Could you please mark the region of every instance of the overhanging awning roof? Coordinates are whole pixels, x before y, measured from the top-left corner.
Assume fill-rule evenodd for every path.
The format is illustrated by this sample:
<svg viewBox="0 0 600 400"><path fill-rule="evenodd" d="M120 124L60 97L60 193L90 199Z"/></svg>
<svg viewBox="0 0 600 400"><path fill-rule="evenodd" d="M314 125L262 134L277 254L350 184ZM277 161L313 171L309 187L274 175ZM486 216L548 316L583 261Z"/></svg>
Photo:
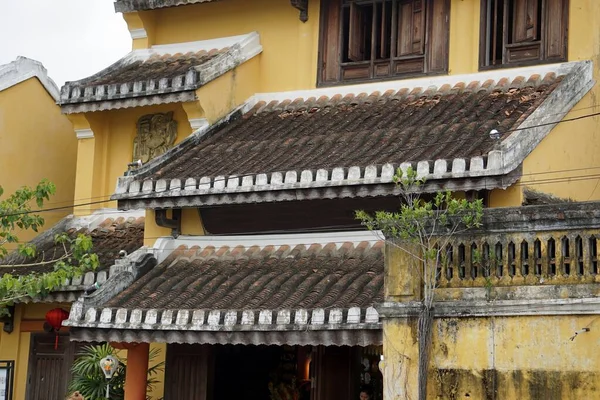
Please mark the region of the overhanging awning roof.
<svg viewBox="0 0 600 400"><path fill-rule="evenodd" d="M151 46L150 48L133 50L117 62L94 75L78 81L68 82L62 87L59 102L64 113L74 113L96 111L170 103L178 103L196 100L195 90L224 74L244 62L259 54L262 50L258 33L253 32L248 34L200 41Z"/></svg>
<svg viewBox="0 0 600 400"><path fill-rule="evenodd" d="M243 108L220 123L197 132L162 156L120 179L114 197L122 208L139 207L161 208L328 198L382 196L396 193L392 178L396 169L412 167L428 181L421 189L432 193L441 189L470 190L505 188L520 177L520 167L525 158L592 86L591 62L570 63L482 73L465 76L441 77L311 90L298 92L257 95Z"/></svg>
<svg viewBox="0 0 600 400"><path fill-rule="evenodd" d="M364 345L381 343L381 325L374 304L383 301L383 241L376 241L372 233L348 233L335 236L327 235L318 243L313 235L285 235L276 241L265 238L228 239L230 244L210 245L211 238L194 238L192 244L180 246L158 265L123 291L103 302L94 302L95 295L107 299L105 293L111 291L110 282L88 299L74 304L67 325L71 326L74 340L93 341L97 340L195 343ZM369 240L351 241L368 236ZM178 243L172 240L168 246Z"/></svg>
<svg viewBox="0 0 600 400"><path fill-rule="evenodd" d="M92 251L99 257L99 265L97 271L90 271L79 277L72 278L62 287L46 295L33 298L25 297L18 302L73 302L81 296L86 288L96 283L102 285L111 275L111 269L119 255L120 251L132 253L142 247L144 234L144 211L137 211L124 212L103 209L87 217L68 216L48 230L42 233L30 242L36 249L35 257L26 257L15 251L0 260L1 273L9 273L16 276L51 272L55 266L53 261L65 256L65 248L55 242L55 235L65 233L73 237L79 234L90 235L93 245Z"/></svg>

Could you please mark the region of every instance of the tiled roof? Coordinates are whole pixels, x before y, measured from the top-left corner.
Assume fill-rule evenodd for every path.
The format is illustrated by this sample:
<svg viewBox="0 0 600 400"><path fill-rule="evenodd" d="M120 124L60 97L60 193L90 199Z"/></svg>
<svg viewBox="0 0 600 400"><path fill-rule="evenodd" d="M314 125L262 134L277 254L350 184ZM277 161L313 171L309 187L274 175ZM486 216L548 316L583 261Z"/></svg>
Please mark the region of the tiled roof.
<svg viewBox="0 0 600 400"><path fill-rule="evenodd" d="M108 303L106 307L153 309L248 309L252 310L277 309L349 308L354 307L366 308L383 299L383 255L381 242L371 246L367 241L359 244L345 243L337 249L338 244L285 246L249 247L193 248L180 247L163 262L125 291Z"/></svg>
<svg viewBox="0 0 600 400"><path fill-rule="evenodd" d="M247 35L193 42L153 46L149 49L134 50L111 66L88 78L73 82L67 82L61 90L60 101L64 111L68 113L74 112L89 111L180 101L190 101L195 99L194 90L207 83L262 51L257 33L252 33ZM138 99L137 103L131 99Z"/></svg>
<svg viewBox="0 0 600 400"><path fill-rule="evenodd" d="M390 183L395 168L412 166L429 181L434 180L505 175L518 167L526 156L552 127L593 84L589 63L571 63L536 72L532 69L506 71L507 76L495 80L482 73L467 77L480 79L455 82L461 77L440 77L435 81L438 85L426 87L418 86L428 81L413 80L412 87L383 90L386 83L377 84L378 91L367 92L374 85L327 89L327 93L345 90L345 94L325 94L323 89L302 92L299 97L259 95L252 108L241 116L215 126L179 145L169 153L120 180L115 198L196 196L219 193L234 193L365 184ZM495 128L501 135L493 139L490 134ZM455 84L441 84L452 79ZM260 101L275 96L274 101Z"/></svg>
<svg viewBox="0 0 600 400"><path fill-rule="evenodd" d="M97 282L101 284L105 282L109 276L108 270L119 256L119 251L124 250L129 254L142 247L144 234L144 216L139 216L130 217L126 216L108 217L94 223L91 228L84 225L74 217L65 219L51 229L39 235L31 243L35 245L37 253L33 258L24 257L15 251L0 260L2 267L2 273L11 273L15 275L23 275L33 273L42 273L52 271L54 263L44 263L59 258L65 254L63 246L55 243L54 234L67 233L73 237L80 233L90 235L93 243L92 251L98 255L100 264L96 271L86 273L83 277L73 278L69 284L59 290L61 292L82 291L84 287ZM71 296L70 301L76 299ZM25 264L28 266L18 266Z"/></svg>
<svg viewBox="0 0 600 400"><path fill-rule="evenodd" d="M400 161L466 158L485 155L493 149L494 143L489 137L490 130L494 128L504 132L513 128L533 112L562 80L554 74L549 74L544 77L536 76L525 79L462 83L452 87L448 85L437 88L380 92L365 94L304 99L289 99L282 101L260 102L240 119L233 122L213 136L154 173L150 178L159 179L228 175L246 175L254 172L297 171L345 166L381 165Z"/></svg>
<svg viewBox="0 0 600 400"><path fill-rule="evenodd" d="M114 293L109 284L88 298L84 298L74 305L68 323L70 327L112 329L123 332L131 330L172 331L176 330L202 336L194 339L216 343L220 340L203 336L200 332L231 331L264 331L295 332L289 340L309 340L296 337L300 332L330 330L379 330L380 322L374 304L383 301L384 265L383 242L376 240L372 233L349 232L345 237L348 241L329 242L322 240L312 244L303 244L293 235L264 244L249 245L251 238L236 245L218 245L218 238L212 242L218 246L205 245L180 246L157 265L121 292L112 296L109 301L97 301L95 297L105 298L105 292ZM166 246L186 240L181 238L176 240L171 239L155 246L154 252L160 255ZM381 341L377 334L353 337L351 341ZM267 338L253 338L239 339L246 343L257 343ZM198 243L208 243L211 239L207 237L199 239L188 238ZM335 342L351 339L328 337Z"/></svg>
<svg viewBox="0 0 600 400"><path fill-rule="evenodd" d="M214 0L115 0L115 10L118 12L123 12L123 13L135 11L146 10L178 6L207 2L216 1Z"/></svg>

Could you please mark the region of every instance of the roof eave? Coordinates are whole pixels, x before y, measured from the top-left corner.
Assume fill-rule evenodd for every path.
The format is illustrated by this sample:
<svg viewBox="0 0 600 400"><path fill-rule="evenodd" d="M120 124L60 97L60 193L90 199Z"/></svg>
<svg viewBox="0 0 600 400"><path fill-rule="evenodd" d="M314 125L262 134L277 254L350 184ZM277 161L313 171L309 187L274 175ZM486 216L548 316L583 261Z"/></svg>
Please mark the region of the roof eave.
<svg viewBox="0 0 600 400"><path fill-rule="evenodd" d="M370 183L353 181L348 179L323 185L313 182L305 184L297 182L293 185L266 185L261 188L248 188L241 186L232 187L200 189L183 189L161 192L140 192L135 196L114 194L111 199L117 200L119 209L132 209L141 208L162 209L186 207L206 207L223 205L279 202L308 200L397 196L401 194L398 188L390 179L386 179ZM505 189L516 182L521 177L521 167L519 166L507 174L486 176L444 179L431 179L419 188L421 193L433 193L443 190L459 191L488 190L498 188Z"/></svg>
<svg viewBox="0 0 600 400"><path fill-rule="evenodd" d="M67 114L72 113L87 112L179 102L195 101L196 97L195 91L218 77L223 75L262 52L259 35L256 31L249 34L195 42L153 46L151 49L135 50L105 69L87 78L77 81L65 83L60 92L60 103L62 111ZM134 62L147 59L153 54L169 54L188 51L193 47L195 51L227 48L227 51L217 55L199 66L190 67L186 73L173 77L167 77L145 80L105 84L93 84L95 80L129 65Z"/></svg>
<svg viewBox="0 0 600 400"><path fill-rule="evenodd" d="M174 7L193 4L216 1L217 0L116 0L114 4L115 10L117 12L125 13L137 11L144 11L163 8Z"/></svg>
<svg viewBox="0 0 600 400"><path fill-rule="evenodd" d="M170 179L146 179L150 172L168 163L179 151L183 151L189 144L183 144L158 160L127 176L119 178L113 200L119 200L119 207L132 208L138 207L167 208L181 205L195 206L324 198L355 197L364 197L394 194L393 176L398 167L404 171L411 167L421 176L429 183L421 188L425 192L434 192L441 189L458 190L473 190L505 188L514 182L520 175L520 165L550 131L594 85L592 64L591 60L561 64L553 67L553 71L565 77L540 106L502 141L497 143L493 150L484 155L466 158L428 160L361 167L349 166L342 168L264 173L260 174ZM257 98L252 98L247 102L245 109L251 108ZM219 127L214 126L206 129L213 131Z"/></svg>

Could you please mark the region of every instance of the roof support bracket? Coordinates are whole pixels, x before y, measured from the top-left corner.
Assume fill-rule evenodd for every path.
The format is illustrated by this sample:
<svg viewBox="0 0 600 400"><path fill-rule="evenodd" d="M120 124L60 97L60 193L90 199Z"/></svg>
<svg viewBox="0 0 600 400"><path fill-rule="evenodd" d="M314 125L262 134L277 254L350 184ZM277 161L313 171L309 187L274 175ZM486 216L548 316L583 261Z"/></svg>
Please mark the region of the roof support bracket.
<svg viewBox="0 0 600 400"><path fill-rule="evenodd" d="M158 226L163 227L170 228L172 232L172 237L177 238L181 233L181 216L182 212L181 209L172 209L172 217L170 218L167 217L167 209L156 209L155 212L155 221Z"/></svg>
<svg viewBox="0 0 600 400"><path fill-rule="evenodd" d="M299 17L302 22L306 22L308 19L308 0L289 0L291 1L291 5L299 10L300 10L300 17Z"/></svg>

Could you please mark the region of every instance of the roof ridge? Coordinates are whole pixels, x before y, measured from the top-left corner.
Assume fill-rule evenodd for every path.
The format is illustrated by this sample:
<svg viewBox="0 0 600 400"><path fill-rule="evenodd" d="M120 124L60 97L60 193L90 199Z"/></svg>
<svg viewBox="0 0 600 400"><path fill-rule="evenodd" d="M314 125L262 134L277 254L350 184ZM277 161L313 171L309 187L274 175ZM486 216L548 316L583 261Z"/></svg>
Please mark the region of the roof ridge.
<svg viewBox="0 0 600 400"><path fill-rule="evenodd" d="M565 75L574 70L577 66L587 61L571 61L571 62L548 64L525 67L480 71L475 73L451 75L443 75L431 77L421 77L410 79L386 80L386 81L357 84L338 85L329 87L290 91L258 93L251 97L254 104L258 102L275 102L280 103L286 100L307 99L313 97L318 98L325 97L330 99L335 96L357 96L363 94L371 95L376 92L385 93L391 90L397 93L403 89L413 90L418 89L423 92L432 87L441 87L445 85L450 85L454 88L461 83L465 88L474 82L484 82L490 80L497 82L504 79L511 84L520 77L528 79L533 75L539 75L544 77L548 74Z"/></svg>
<svg viewBox="0 0 600 400"><path fill-rule="evenodd" d="M60 97L59 89L55 82L48 76L47 70L42 63L36 60L21 56L18 56L14 61L0 66L0 92L31 78L36 77L54 100L58 101Z"/></svg>
<svg viewBox="0 0 600 400"><path fill-rule="evenodd" d="M342 247L347 247L350 243L353 249L346 251L351 253L356 250L359 245L380 251L383 247L376 245L384 239L380 231L346 231L342 232L323 232L253 235L209 236L190 236L182 235L175 239L171 237L165 237L157 239L152 250L157 256L160 263L175 250L182 251L198 246L195 257L200 258L219 257L218 251L232 253L240 246L244 247L243 254L248 252L255 253L257 245L260 251L268 247L272 247L270 254L277 254L281 250L280 258L285 258L301 246L305 246L307 250L315 245L322 246L320 252L327 246L335 245L337 254L343 255ZM214 248L205 255L201 254L208 248ZM233 254L234 258L238 256Z"/></svg>

